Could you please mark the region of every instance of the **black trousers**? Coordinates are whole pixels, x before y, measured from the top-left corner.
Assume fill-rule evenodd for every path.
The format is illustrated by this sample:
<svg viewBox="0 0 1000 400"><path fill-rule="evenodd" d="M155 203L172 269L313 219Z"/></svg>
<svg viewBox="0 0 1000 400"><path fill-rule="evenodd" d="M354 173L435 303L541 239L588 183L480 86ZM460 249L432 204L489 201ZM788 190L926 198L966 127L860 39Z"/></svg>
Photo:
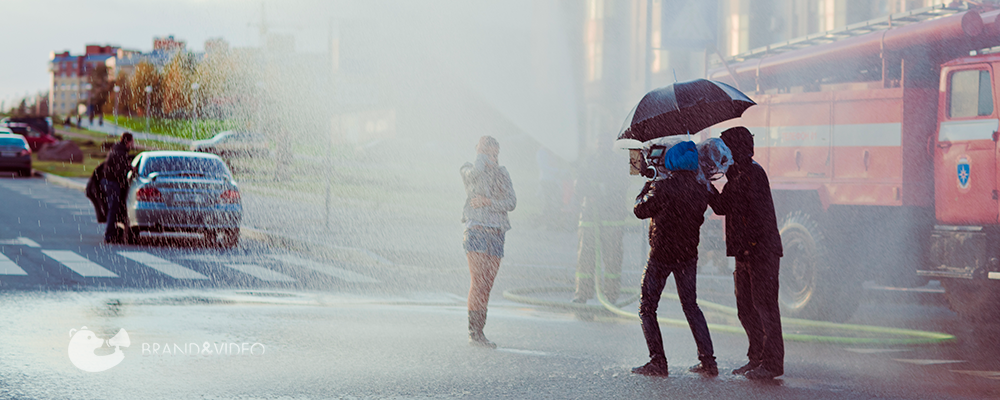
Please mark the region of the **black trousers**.
<svg viewBox="0 0 1000 400"><path fill-rule="evenodd" d="M714 351L712 342L705 318L697 303L696 285L697 267L697 257L690 260L674 264L664 264L653 260L649 260L642 278L640 306L639 313L651 360L661 360L666 362L661 333L657 319L657 308L668 276L673 273L683 311L693 335L697 347L699 360L707 364L715 364Z"/></svg>
<svg viewBox="0 0 1000 400"><path fill-rule="evenodd" d="M750 363L761 365L770 372L783 374L784 349L778 299L780 258L776 256L767 256L753 259L737 260L734 275L736 299L739 319L748 337L749 344L748 355Z"/></svg>

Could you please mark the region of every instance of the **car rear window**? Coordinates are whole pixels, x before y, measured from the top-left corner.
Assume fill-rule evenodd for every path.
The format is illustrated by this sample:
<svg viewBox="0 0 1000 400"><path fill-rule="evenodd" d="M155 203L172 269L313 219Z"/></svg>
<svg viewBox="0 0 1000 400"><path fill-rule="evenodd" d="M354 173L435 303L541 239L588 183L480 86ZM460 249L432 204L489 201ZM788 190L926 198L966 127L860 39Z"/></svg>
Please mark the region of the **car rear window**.
<svg viewBox="0 0 1000 400"><path fill-rule="evenodd" d="M0 146L24 146L25 144L23 140L19 138L13 137L15 138L0 138Z"/></svg>
<svg viewBox="0 0 1000 400"><path fill-rule="evenodd" d="M143 175L148 175L155 172L164 173L173 173L184 172L199 173L208 176L230 176L229 170L222 161L216 159L199 157L152 157L146 160L143 169Z"/></svg>

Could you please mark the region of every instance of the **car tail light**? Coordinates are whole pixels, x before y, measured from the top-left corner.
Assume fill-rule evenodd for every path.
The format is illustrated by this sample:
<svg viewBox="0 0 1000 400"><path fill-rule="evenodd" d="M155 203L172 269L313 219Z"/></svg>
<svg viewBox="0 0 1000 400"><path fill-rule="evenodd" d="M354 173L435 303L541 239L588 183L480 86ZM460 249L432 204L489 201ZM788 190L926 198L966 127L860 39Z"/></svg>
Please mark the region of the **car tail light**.
<svg viewBox="0 0 1000 400"><path fill-rule="evenodd" d="M31 150L27 148L26 148L17 153L17 156L26 156L31 154Z"/></svg>
<svg viewBox="0 0 1000 400"><path fill-rule="evenodd" d="M139 188L136 195L137 201L144 202L163 202L162 196L159 190L155 188L149 187Z"/></svg>
<svg viewBox="0 0 1000 400"><path fill-rule="evenodd" d="M240 202L240 193L235 190L226 190L221 194L220 199L222 203L236 204Z"/></svg>

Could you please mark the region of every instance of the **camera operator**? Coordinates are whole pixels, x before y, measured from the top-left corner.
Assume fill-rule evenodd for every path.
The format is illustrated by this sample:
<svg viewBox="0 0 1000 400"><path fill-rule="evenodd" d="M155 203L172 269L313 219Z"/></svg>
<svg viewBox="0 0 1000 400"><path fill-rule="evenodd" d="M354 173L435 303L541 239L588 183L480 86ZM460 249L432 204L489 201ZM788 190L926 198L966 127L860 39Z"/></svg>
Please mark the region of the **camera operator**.
<svg viewBox="0 0 1000 400"><path fill-rule="evenodd" d="M649 229L650 250L641 285L640 316L650 358L648 364L632 369L633 373L655 376L668 376L668 368L656 311L667 277L673 272L682 308L696 342L700 364L691 367L689 371L711 376L718 374L712 342L705 318L697 303L696 286L697 261L700 230L708 204L709 191L697 178L699 167L697 149L693 142L688 141L676 144L665 152L661 161L668 172L662 179L655 179L647 182L635 201L634 213L639 219L651 218ZM654 158L653 167L660 166Z"/></svg>

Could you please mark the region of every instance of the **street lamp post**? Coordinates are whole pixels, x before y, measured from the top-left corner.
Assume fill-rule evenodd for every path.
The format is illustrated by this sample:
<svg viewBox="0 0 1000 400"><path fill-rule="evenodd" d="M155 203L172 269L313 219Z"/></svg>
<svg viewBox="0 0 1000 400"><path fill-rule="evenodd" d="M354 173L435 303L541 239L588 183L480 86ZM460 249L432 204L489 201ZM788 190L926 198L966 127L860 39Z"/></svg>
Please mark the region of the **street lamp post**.
<svg viewBox="0 0 1000 400"><path fill-rule="evenodd" d="M197 112L197 103L198 99L197 95L197 91L199 87L199 83L196 82L191 84L191 86L193 97L193 108L192 131L192 141L196 140Z"/></svg>
<svg viewBox="0 0 1000 400"><path fill-rule="evenodd" d="M118 85L114 85L113 88L115 99L114 116L115 132L115 136L119 135L118 134L118 126L120 122L118 120L119 96L120 88Z"/></svg>
<svg viewBox="0 0 1000 400"><path fill-rule="evenodd" d="M146 93L147 101L145 124L145 132L149 134L150 130L149 122L150 116L151 98L152 86L147 85L144 89Z"/></svg>

